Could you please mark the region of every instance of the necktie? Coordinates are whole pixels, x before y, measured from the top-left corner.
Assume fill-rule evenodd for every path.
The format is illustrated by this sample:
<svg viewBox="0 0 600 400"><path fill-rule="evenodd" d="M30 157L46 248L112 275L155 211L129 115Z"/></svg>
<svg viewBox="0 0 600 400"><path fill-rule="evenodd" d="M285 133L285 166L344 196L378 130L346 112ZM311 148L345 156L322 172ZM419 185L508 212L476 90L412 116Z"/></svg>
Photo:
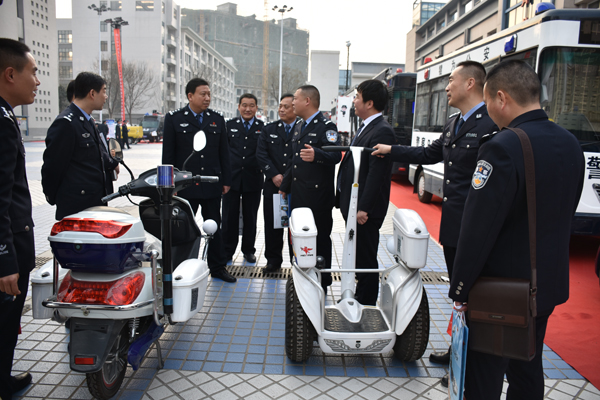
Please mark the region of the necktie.
<svg viewBox="0 0 600 400"><path fill-rule="evenodd" d="M354 144L358 138L364 127L364 122L360 124L359 129L355 135L353 140L351 144L351 146L354 145Z"/></svg>
<svg viewBox="0 0 600 400"><path fill-rule="evenodd" d="M286 138L287 140L289 137L289 135L291 130L291 126L286 124L285 126Z"/></svg>
<svg viewBox="0 0 600 400"><path fill-rule="evenodd" d="M306 122L302 125L301 132L302 134L303 132L307 126L309 124Z"/></svg>
<svg viewBox="0 0 600 400"><path fill-rule="evenodd" d="M196 116L200 125L202 125L203 119L203 115L202 113L198 113L200 114L196 114L198 115Z"/></svg>
<svg viewBox="0 0 600 400"><path fill-rule="evenodd" d="M457 135L465 121L464 120L463 118L460 118L456 126L455 135Z"/></svg>
<svg viewBox="0 0 600 400"><path fill-rule="evenodd" d="M244 126L247 133L250 129L250 123L246 121L245 123L244 121Z"/></svg>

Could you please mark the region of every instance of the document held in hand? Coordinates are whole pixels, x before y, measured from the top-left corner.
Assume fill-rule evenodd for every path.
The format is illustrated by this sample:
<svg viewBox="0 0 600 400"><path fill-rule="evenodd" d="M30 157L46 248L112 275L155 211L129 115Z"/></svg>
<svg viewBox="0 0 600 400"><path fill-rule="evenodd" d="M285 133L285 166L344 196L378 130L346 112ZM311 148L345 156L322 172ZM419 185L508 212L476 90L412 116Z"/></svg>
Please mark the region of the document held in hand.
<svg viewBox="0 0 600 400"><path fill-rule="evenodd" d="M466 366L468 335L469 330L465 321L465 313L453 309L452 318L452 332L450 365L448 385L448 391L449 399L454 400L463 400Z"/></svg>
<svg viewBox="0 0 600 400"><path fill-rule="evenodd" d="M274 229L280 229L287 228L289 224L289 217L291 213L290 206L291 195L286 195L285 197L279 194L273 194L273 205L274 225Z"/></svg>

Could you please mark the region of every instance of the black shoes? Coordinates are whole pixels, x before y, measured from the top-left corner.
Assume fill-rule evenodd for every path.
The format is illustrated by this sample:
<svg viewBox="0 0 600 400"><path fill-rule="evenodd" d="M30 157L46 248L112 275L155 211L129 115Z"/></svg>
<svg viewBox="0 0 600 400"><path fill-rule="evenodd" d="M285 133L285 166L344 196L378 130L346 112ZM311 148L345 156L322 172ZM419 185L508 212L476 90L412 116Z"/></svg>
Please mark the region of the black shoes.
<svg viewBox="0 0 600 400"><path fill-rule="evenodd" d="M256 256L253 254L244 254L244 259L249 263L256 263Z"/></svg>
<svg viewBox="0 0 600 400"><path fill-rule="evenodd" d="M443 352L435 352L430 354L429 359L431 362L441 364L449 364L450 358L451 349L450 347L447 351Z"/></svg>
<svg viewBox="0 0 600 400"><path fill-rule="evenodd" d="M267 274L279 272L281 268L280 266L276 266L272 264L267 264L262 270L263 274Z"/></svg>
<svg viewBox="0 0 600 400"><path fill-rule="evenodd" d="M228 272L225 267L222 267L210 273L213 278L217 278L222 280L226 282L233 283L237 281L237 279Z"/></svg>
<svg viewBox="0 0 600 400"><path fill-rule="evenodd" d="M32 381L32 375L28 372L26 372L15 376L11 376L12 389L12 393L14 394L21 391L22 390L28 386Z"/></svg>
<svg viewBox="0 0 600 400"><path fill-rule="evenodd" d="M441 380L441 384L442 386L447 388L448 387L449 375L448 373L442 377Z"/></svg>

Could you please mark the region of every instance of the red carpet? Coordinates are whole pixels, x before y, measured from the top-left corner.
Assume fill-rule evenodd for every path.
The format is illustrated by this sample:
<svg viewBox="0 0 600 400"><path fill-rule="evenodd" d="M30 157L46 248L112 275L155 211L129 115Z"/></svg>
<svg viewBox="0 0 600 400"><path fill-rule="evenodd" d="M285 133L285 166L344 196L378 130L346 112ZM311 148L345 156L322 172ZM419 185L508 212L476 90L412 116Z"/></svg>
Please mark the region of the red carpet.
<svg viewBox="0 0 600 400"><path fill-rule="evenodd" d="M390 200L396 207L401 208L412 209L416 211L424 221L431 236L437 242L439 242L439 232L441 216L441 204L442 200L438 197L434 196L431 203L427 204L419 202L417 195L413 193L413 187L406 176L397 176L392 179Z"/></svg>
<svg viewBox="0 0 600 400"><path fill-rule="evenodd" d="M595 273L595 257L600 245L600 238L580 236L573 236L570 249L570 297L568 302L556 308L549 321L545 343L580 374L592 383L596 388L600 388L600 288L599 279ZM413 188L406 177L397 177L392 180L390 200L396 207L412 209L418 212L425 223L432 238L439 242L439 230L441 211L441 199L435 196L430 204L421 203L413 192Z"/></svg>
<svg viewBox="0 0 600 400"><path fill-rule="evenodd" d="M570 251L570 297L567 303L557 307L549 320L545 343L578 372L593 384L596 388L600 388L600 292L599 279L595 273L595 258L600 242L600 238L577 236L572 236Z"/></svg>

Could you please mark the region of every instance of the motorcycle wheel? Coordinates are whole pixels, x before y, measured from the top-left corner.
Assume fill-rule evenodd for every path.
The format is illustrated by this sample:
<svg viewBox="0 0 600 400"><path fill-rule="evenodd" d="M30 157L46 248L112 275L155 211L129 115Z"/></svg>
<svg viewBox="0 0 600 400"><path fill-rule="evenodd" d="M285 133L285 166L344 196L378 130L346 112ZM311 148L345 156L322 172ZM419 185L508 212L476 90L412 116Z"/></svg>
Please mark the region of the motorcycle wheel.
<svg viewBox="0 0 600 400"><path fill-rule="evenodd" d="M124 329L115 341L101 370L94 373L87 373L86 377L88 388L94 398L104 400L109 399L116 395L122 384L127 368L127 354L129 346L129 342L126 329Z"/></svg>
<svg viewBox="0 0 600 400"><path fill-rule="evenodd" d="M421 358L427 347L429 336L429 308L427 295L425 289L423 289L422 299L418 309L409 324L401 335L397 335L394 347L394 354L397 359L406 362L411 362Z"/></svg>
<svg viewBox="0 0 600 400"><path fill-rule="evenodd" d="M285 338L286 354L292 361L301 362L307 360L310 356L312 352L314 339L316 335L315 329L303 309L297 295L292 277L289 277L286 287L286 323Z"/></svg>

